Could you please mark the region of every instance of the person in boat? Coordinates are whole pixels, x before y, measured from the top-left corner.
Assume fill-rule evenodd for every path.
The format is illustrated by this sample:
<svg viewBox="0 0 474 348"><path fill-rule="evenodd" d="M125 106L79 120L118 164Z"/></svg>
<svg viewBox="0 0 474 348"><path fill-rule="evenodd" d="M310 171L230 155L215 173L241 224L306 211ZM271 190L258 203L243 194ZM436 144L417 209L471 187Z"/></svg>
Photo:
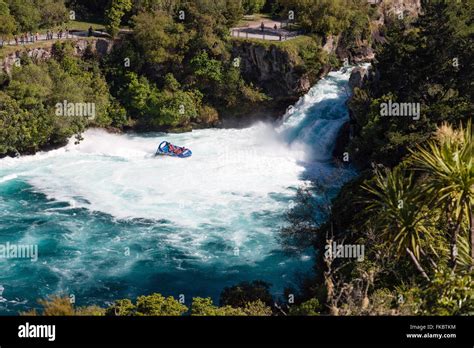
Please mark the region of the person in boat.
<svg viewBox="0 0 474 348"><path fill-rule="evenodd" d="M168 143L168 148L169 152L173 153L177 155L179 155L183 152L183 148L177 147L176 147L170 143Z"/></svg>

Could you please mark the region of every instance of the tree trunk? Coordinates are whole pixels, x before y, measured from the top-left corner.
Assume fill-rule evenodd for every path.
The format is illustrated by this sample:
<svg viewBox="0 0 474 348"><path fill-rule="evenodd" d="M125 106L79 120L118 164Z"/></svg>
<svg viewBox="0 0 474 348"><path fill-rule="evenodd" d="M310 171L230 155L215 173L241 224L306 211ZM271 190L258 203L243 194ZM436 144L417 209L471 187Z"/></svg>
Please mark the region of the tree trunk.
<svg viewBox="0 0 474 348"><path fill-rule="evenodd" d="M454 270L456 268L457 258L457 252L458 254L457 245L457 234L455 230L451 232L451 246L450 257L451 255L450 264L452 270Z"/></svg>
<svg viewBox="0 0 474 348"><path fill-rule="evenodd" d="M427 281L430 281L430 279L425 271L413 253L410 249L406 248L406 250L408 254L418 270Z"/></svg>
<svg viewBox="0 0 474 348"><path fill-rule="evenodd" d="M457 264L458 248L457 244L459 232L462 224L463 214L463 210L461 210L461 211L454 227L451 232L451 266L453 273L455 269Z"/></svg>

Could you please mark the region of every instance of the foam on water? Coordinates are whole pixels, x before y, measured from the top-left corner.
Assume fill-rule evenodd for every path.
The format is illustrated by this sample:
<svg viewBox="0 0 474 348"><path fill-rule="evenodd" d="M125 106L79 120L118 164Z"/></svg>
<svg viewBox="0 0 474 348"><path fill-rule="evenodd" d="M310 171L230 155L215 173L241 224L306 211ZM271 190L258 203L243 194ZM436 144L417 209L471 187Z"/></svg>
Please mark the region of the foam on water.
<svg viewBox="0 0 474 348"><path fill-rule="evenodd" d="M21 274L13 281L14 273L32 271L46 274L39 282L47 285L44 293L79 287L89 287L85 292L90 297L105 298L89 289L114 278L113 286L124 281L123 288L133 289L130 278L135 282L136 293L155 290L169 291L186 280L184 270L202 271L213 264L213 272L221 274L222 279L207 280L215 286L220 280L221 288L206 292L212 295L236 279L268 276L277 288L282 289L293 268L301 268L301 262L310 265L309 256L304 254L297 262L280 254L276 236L283 223L283 216L297 188L310 179L330 173L335 169L329 161L337 132L348 117L345 106L348 71L331 73L302 98L279 126L260 123L245 129L210 129L181 134L115 135L99 130L89 130L84 135L84 141L75 146L73 139L65 148L30 156L0 160L0 191L5 190L5 200L0 198L0 238L39 244L41 264L21 266L10 264L5 268L9 284L0 276L0 283L6 287L4 297L13 283L28 289L28 274ZM187 159L153 156L162 139L190 148L194 155ZM158 269L166 274L167 283L150 281L138 287L143 278ZM127 245L140 251L135 258L123 258L123 249ZM16 202L8 198L8 191L13 195L27 193L26 199ZM16 235L8 227L7 221L19 223ZM244 270L234 267L248 267L246 277L233 276ZM33 225L24 224L21 219L32 219Z"/></svg>

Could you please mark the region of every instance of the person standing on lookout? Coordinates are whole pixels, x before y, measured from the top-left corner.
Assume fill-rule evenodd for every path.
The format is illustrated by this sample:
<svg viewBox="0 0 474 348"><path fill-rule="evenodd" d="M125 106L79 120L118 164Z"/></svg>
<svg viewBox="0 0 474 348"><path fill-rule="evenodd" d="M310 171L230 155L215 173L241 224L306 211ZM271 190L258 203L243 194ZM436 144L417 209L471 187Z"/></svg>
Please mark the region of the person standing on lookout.
<svg viewBox="0 0 474 348"><path fill-rule="evenodd" d="M265 28L264 22L262 20L261 25L261 31L263 32Z"/></svg>

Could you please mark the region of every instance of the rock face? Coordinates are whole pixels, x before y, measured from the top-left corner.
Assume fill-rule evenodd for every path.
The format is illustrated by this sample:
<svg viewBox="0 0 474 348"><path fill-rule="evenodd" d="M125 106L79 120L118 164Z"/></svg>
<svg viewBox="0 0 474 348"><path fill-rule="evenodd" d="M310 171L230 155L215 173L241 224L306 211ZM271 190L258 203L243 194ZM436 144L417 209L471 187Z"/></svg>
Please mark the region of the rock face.
<svg viewBox="0 0 474 348"><path fill-rule="evenodd" d="M331 35L325 38L322 49L329 54L333 54L337 56L339 60L343 61L347 61L347 63L354 64L365 62L369 62L375 58L375 54L371 44L367 41L362 41L360 40L350 47L345 44L342 35L335 36Z"/></svg>
<svg viewBox="0 0 474 348"><path fill-rule="evenodd" d="M385 23L388 17L401 15L414 17L418 16L421 12L421 0L383 0L378 3L378 11L382 16L382 23Z"/></svg>
<svg viewBox="0 0 474 348"><path fill-rule="evenodd" d="M339 131L336 139L336 143L333 152L333 157L341 161L344 155L344 151L349 144L351 137L353 134L353 119L352 112L349 108L350 121L348 121L343 125ZM355 88L361 88L374 77L371 74L372 70L369 68L357 67L352 70L348 83L352 95Z"/></svg>
<svg viewBox="0 0 474 348"><path fill-rule="evenodd" d="M341 36L329 36L324 39L323 50L330 54L334 54L342 61L347 60L348 63L355 64L363 62L369 62L376 57L371 43L385 43L386 41L381 32L381 27L388 23L392 18L396 18L401 16L406 17L417 17L421 12L421 0L367 0L376 10L376 16L371 22L372 33L371 34L371 42L359 40L348 47Z"/></svg>
<svg viewBox="0 0 474 348"><path fill-rule="evenodd" d="M243 42L235 41L233 48L233 57L240 57L240 66L242 75L246 81L250 82L259 87L268 95L273 98L287 98L298 97L308 91L314 82L302 71L298 58L294 57L288 52L274 45L263 45L258 43L242 41Z"/></svg>
<svg viewBox="0 0 474 348"><path fill-rule="evenodd" d="M375 58L375 54L373 49L370 43L361 41L353 47L347 48L343 43L339 43L336 48L335 52L338 58L343 61L347 60L348 63L352 64L356 64L364 62L369 62Z"/></svg>
<svg viewBox="0 0 474 348"><path fill-rule="evenodd" d="M43 48L33 48L29 49L28 46L24 47L19 46L18 51L7 56L2 60L0 60L0 70L10 74L13 67L20 55L25 52L27 56L31 58L36 62L44 61L50 59L52 54L53 41L50 46ZM81 39L74 41L74 48L76 56L82 56L86 51L89 46L93 53L103 56L108 54L112 50L114 43L112 40L104 39L98 39L90 40Z"/></svg>
<svg viewBox="0 0 474 348"><path fill-rule="evenodd" d="M368 69L361 67L357 67L355 68L354 68L350 76L349 81L349 86L352 92L353 92L356 87L361 88L367 79L368 77Z"/></svg>

